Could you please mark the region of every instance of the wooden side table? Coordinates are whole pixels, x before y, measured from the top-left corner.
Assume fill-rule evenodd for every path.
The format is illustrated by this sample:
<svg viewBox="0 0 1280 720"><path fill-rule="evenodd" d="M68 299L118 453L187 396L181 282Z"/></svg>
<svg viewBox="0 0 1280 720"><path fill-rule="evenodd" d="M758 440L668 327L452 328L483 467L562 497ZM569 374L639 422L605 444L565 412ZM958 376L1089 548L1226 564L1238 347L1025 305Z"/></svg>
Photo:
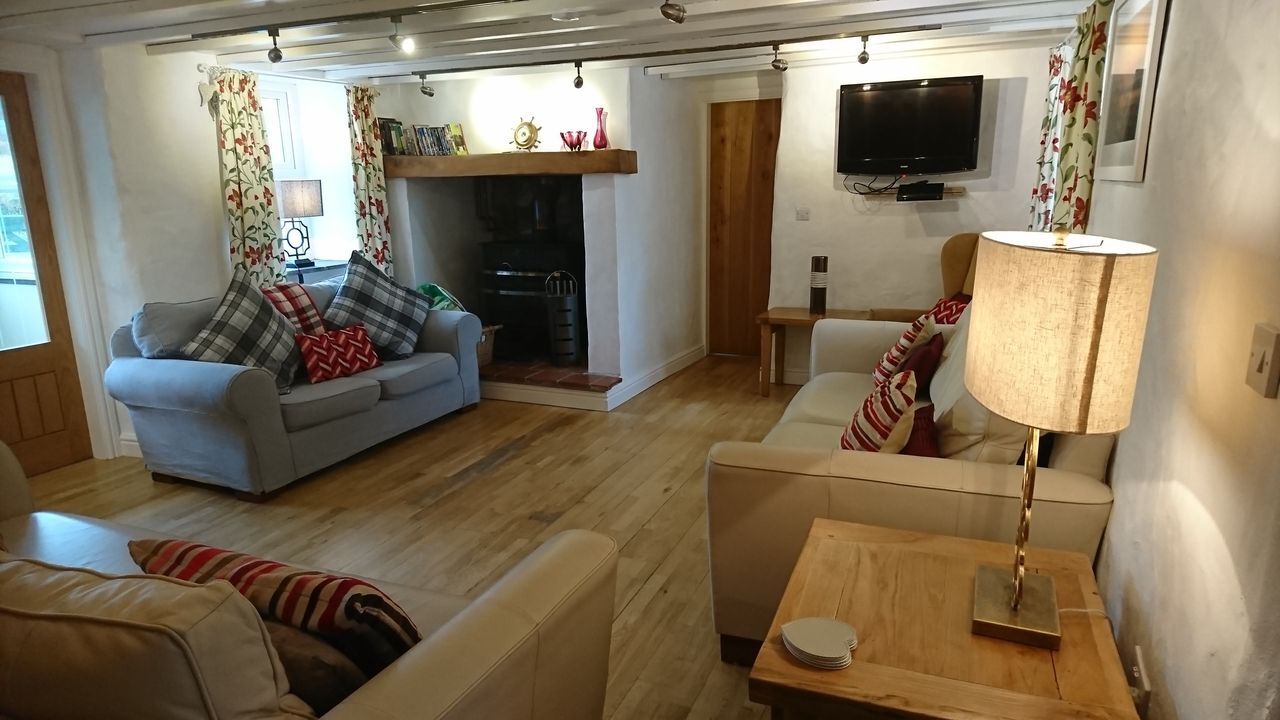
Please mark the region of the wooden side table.
<svg viewBox="0 0 1280 720"><path fill-rule="evenodd" d="M749 676L750 699L774 707L773 717L912 718L1019 720L1138 720L1087 556L1030 547L1027 570L1053 575L1061 614L1062 644L1056 652L971 634L974 568L980 563L1011 565L1012 545L894 530L820 519L814 522L770 630ZM780 626L794 619L813 616L837 618L855 626L860 642L850 667L839 671L816 670L799 662L781 645Z"/></svg>
<svg viewBox="0 0 1280 720"><path fill-rule="evenodd" d="M786 331L788 326L812 327L819 319L828 318L866 320L871 318L871 312L866 310L832 310L824 315L810 314L806 308L780 307L770 309L758 315L757 321L761 328L760 365L760 394L765 397L770 397L770 359L772 358L776 383L780 385L784 383Z"/></svg>

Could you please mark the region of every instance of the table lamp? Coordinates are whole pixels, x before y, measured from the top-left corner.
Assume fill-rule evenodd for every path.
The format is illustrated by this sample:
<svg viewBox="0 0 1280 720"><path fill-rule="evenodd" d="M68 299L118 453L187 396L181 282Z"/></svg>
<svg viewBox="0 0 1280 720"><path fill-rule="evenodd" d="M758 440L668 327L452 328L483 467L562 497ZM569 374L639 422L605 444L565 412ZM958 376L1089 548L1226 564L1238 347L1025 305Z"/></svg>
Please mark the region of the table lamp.
<svg viewBox="0 0 1280 720"><path fill-rule="evenodd" d="M280 184L280 199L281 215L286 218L285 229L282 240L295 267L311 267L315 263L306 257L310 250L309 231L302 218L319 217L323 216L323 204L320 180L282 180Z"/></svg>
<svg viewBox="0 0 1280 720"><path fill-rule="evenodd" d="M976 568L973 633L1053 649L1059 647L1061 635L1054 584L1049 574L1026 574L1026 547L1029 539L1039 442L1042 431L1077 434L1116 433L1129 424L1158 253L1147 245L1093 236L1026 232L985 232L979 240L964 382L975 399L992 412L1028 427L1022 490L1022 508L1012 569L983 565Z"/></svg>

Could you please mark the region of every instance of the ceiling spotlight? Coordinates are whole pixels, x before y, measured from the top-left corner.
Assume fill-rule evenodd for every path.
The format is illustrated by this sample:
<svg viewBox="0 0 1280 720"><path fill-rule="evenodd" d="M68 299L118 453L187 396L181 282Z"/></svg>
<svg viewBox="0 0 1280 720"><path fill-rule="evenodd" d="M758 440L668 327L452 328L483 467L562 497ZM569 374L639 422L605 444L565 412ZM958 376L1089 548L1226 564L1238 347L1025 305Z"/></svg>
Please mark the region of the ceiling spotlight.
<svg viewBox="0 0 1280 720"><path fill-rule="evenodd" d="M684 5L667 1L660 6L660 11L664 18L676 24L682 24L686 19L687 11Z"/></svg>
<svg viewBox="0 0 1280 720"><path fill-rule="evenodd" d="M575 67L577 70L577 75L572 83L576 89L581 89L584 85L584 80L581 73L582 65L581 61L575 62Z"/></svg>
<svg viewBox="0 0 1280 720"><path fill-rule="evenodd" d="M283 58L283 53L278 47L279 28L269 28L268 32L272 40L273 47L268 51L267 56L268 60L273 64L281 62Z"/></svg>
<svg viewBox="0 0 1280 720"><path fill-rule="evenodd" d="M867 47L869 36L864 35L862 38L863 48L857 59L860 64L867 64L870 59L870 55L867 49Z"/></svg>
<svg viewBox="0 0 1280 720"><path fill-rule="evenodd" d="M771 65L773 69L780 72L784 72L788 69L789 65L788 61L779 57L780 47L779 45L773 45L774 57Z"/></svg>
<svg viewBox="0 0 1280 720"><path fill-rule="evenodd" d="M558 12L551 15L551 19L555 22L566 23L578 22L582 17L579 13L572 11L567 11L563 12Z"/></svg>
<svg viewBox="0 0 1280 720"><path fill-rule="evenodd" d="M426 75L425 71L416 74L420 77L421 85L419 90L421 94L429 98L434 97L436 93L434 89L427 84Z"/></svg>
<svg viewBox="0 0 1280 720"><path fill-rule="evenodd" d="M400 30L401 16L394 16L391 18L394 28L393 34L388 37L393 46L405 53L412 53L416 47L416 42L412 36L404 36L400 34Z"/></svg>

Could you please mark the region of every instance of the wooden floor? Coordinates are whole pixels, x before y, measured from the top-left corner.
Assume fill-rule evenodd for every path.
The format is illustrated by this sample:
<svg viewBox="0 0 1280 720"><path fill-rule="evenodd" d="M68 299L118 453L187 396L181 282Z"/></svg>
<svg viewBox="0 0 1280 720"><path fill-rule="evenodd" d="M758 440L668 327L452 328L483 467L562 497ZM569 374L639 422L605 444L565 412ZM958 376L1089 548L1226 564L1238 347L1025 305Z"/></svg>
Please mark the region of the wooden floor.
<svg viewBox="0 0 1280 720"><path fill-rule="evenodd" d="M710 445L722 439L760 440L779 417L795 388L759 397L756 359L712 357L704 360L608 414L493 401L483 402L475 412L451 417L384 444L290 488L268 503L254 506L214 490L153 483L139 460L86 461L33 479L38 506L110 519L256 554L460 594L477 595L548 537L568 528L587 528L613 536L621 547L606 718L764 718L768 711L746 699L746 670L721 664L710 618L703 463Z"/></svg>

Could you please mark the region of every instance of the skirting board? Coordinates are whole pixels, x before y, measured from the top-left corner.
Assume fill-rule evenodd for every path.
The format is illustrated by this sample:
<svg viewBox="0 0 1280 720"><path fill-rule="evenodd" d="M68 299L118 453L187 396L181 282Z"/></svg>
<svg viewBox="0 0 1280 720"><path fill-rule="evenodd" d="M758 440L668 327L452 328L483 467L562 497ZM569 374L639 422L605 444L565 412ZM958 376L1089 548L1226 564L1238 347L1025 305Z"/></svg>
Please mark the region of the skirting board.
<svg viewBox="0 0 1280 720"><path fill-rule="evenodd" d="M118 448L121 456L142 458L142 454L135 433L122 433L119 437Z"/></svg>
<svg viewBox="0 0 1280 720"><path fill-rule="evenodd" d="M706 355L703 345L680 354L652 371L630 382L626 381L605 393L488 381L481 381L481 397L487 399L528 403L604 412L615 409L654 385L697 362Z"/></svg>

